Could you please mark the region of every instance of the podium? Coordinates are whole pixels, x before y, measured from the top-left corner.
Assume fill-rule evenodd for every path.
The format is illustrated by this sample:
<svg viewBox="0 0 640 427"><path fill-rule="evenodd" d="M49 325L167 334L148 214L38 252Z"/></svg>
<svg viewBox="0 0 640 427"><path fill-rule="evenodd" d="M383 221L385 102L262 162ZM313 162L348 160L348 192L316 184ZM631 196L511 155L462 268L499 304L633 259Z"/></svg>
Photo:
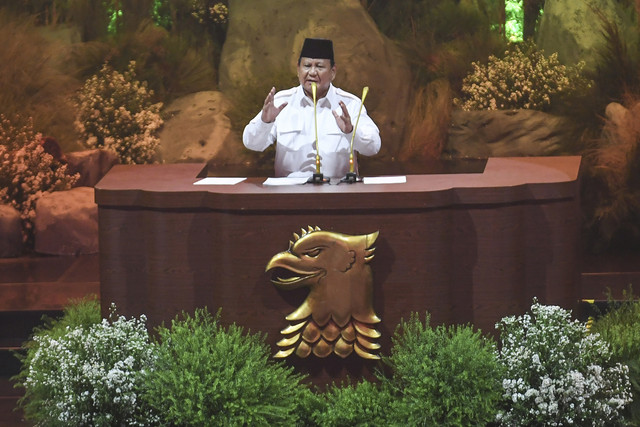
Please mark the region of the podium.
<svg viewBox="0 0 640 427"><path fill-rule="evenodd" d="M288 326L285 317L306 297L306 288L286 293L275 288L264 268L274 254L286 250L293 233L310 226L352 235L379 232L374 258L370 263L374 281L373 305L380 319L382 354L389 353L393 331L402 318L408 319L411 312L430 313L432 324L471 323L486 333L495 333L494 324L505 315L523 314L536 296L543 303L573 309L577 303L580 220L579 191L580 156L554 157L489 158L483 173L408 175L405 184L308 185L273 187L263 186L264 178L251 178L232 186L204 186L192 184L207 173L205 164L117 165L94 187L99 211L100 274L103 315L112 301L124 316L147 315L151 327L168 322L182 311L207 306L212 313L221 307L223 323L236 323L253 332L264 332L275 354L281 328ZM372 366L352 355L343 360L332 355L326 359L310 358L296 362L317 381L339 380L346 374L357 375Z"/></svg>

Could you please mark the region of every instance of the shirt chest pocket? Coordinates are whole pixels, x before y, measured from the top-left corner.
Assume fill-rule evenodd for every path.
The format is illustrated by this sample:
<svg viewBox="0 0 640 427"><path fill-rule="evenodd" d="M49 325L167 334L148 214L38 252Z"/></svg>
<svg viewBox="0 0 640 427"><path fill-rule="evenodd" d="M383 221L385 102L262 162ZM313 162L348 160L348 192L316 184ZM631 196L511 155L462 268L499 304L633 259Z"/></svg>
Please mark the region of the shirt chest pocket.
<svg viewBox="0 0 640 427"><path fill-rule="evenodd" d="M309 135L304 135L304 127L302 122L299 118L294 116L280 122L277 127L277 140L279 145L288 150L296 151L307 145L311 144L313 141L313 136Z"/></svg>
<svg viewBox="0 0 640 427"><path fill-rule="evenodd" d="M320 152L333 152L337 153L348 152L350 148L350 145L346 135L340 130L335 121L335 119L332 115L323 123L324 127L322 134L319 132Z"/></svg>

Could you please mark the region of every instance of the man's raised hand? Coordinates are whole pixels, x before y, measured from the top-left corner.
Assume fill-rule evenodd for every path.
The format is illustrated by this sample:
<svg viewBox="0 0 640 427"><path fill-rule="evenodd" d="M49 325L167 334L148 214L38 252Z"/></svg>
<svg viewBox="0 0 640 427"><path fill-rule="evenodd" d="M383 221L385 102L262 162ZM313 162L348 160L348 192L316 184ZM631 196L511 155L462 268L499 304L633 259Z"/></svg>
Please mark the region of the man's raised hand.
<svg viewBox="0 0 640 427"><path fill-rule="evenodd" d="M286 102L277 108L274 103L275 87L272 87L265 100L264 103L261 116L262 121L266 123L270 123L274 121L278 115L287 104Z"/></svg>

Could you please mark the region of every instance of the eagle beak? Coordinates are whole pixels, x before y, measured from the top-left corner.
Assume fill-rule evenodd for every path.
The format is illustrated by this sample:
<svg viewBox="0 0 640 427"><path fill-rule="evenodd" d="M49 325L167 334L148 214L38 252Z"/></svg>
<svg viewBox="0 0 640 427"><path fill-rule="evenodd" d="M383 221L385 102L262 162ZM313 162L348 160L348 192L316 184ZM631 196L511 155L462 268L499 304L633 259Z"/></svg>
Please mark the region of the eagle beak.
<svg viewBox="0 0 640 427"><path fill-rule="evenodd" d="M281 252L272 257L265 268L265 272L269 272L268 271L278 267L283 268L287 268L292 263L291 258L295 258L291 253L287 252Z"/></svg>
<svg viewBox="0 0 640 427"><path fill-rule="evenodd" d="M299 268L300 259L289 252L281 252L272 257L265 268L265 272L276 269L284 269L288 273L287 277L277 276L270 280L274 285L284 287L289 287L300 284L306 280L312 278L321 274L323 270L306 271Z"/></svg>

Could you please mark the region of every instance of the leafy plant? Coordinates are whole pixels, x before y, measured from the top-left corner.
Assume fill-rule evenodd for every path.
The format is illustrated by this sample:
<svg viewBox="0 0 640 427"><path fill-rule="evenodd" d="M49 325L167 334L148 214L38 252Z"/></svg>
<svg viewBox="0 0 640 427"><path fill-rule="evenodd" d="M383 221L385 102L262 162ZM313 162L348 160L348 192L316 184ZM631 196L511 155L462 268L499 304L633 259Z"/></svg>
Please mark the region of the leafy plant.
<svg viewBox="0 0 640 427"><path fill-rule="evenodd" d="M370 427L388 424L387 423L392 401L392 397L388 390L375 383L364 380L355 384L332 385L325 393L317 394L320 404L311 412L312 425L332 427L353 426Z"/></svg>
<svg viewBox="0 0 640 427"><path fill-rule="evenodd" d="M505 53L503 58L490 56L487 64L472 62L473 72L463 79L461 99L457 101L463 110L529 109L547 111L557 102L580 88L587 87L591 84L581 75L584 62L570 67L561 64L555 52L548 57L532 43L527 42L523 44L512 45Z"/></svg>
<svg viewBox="0 0 640 427"><path fill-rule="evenodd" d="M86 81L77 98L79 115L76 125L88 148L104 148L117 154L123 164L146 163L153 161L159 140L155 133L163 123L159 113L162 103L152 104L151 99L153 92L148 90L146 83L135 80L135 62L131 61L128 70L121 74L105 64L99 73Z"/></svg>
<svg viewBox="0 0 640 427"><path fill-rule="evenodd" d="M17 378L26 392L20 402L26 417L39 425L56 426L81 425L109 426L114 425L148 425L157 422L157 417L142 404L143 378L154 367L153 347L148 336L145 317L126 319L116 314L112 305L110 320L96 321L97 305L95 301L80 302L77 308L68 309L62 319L36 331L31 342L27 343L21 371Z"/></svg>
<svg viewBox="0 0 640 427"><path fill-rule="evenodd" d="M626 408L624 413L625 419L630 425L640 425L640 305L640 301L634 298L630 288L626 293L626 298L619 306L596 319L591 328L591 332L596 333L611 346L612 360L629 366L629 376L632 389L633 400Z"/></svg>
<svg viewBox="0 0 640 427"><path fill-rule="evenodd" d="M391 371L391 376L381 376L381 380L391 393L390 411L391 424L455 426L462 425L482 425L494 419L500 395L500 380L501 370L496 358L494 342L468 326L438 326L432 329L429 325L430 315L426 313L424 325L415 312L408 321L402 321L394 334L391 355L383 360Z"/></svg>
<svg viewBox="0 0 640 427"><path fill-rule="evenodd" d="M264 336L244 334L243 328L233 325L225 329L220 323L220 315L213 316L205 309L197 309L193 316L185 313L172 321L170 329L163 326L158 329L159 342L156 369L148 378L148 402L160 413L163 420L171 425L294 425L299 418L298 405L310 391L301 384L302 377L294 373L292 368L270 361L270 349L264 342Z"/></svg>
<svg viewBox="0 0 640 427"><path fill-rule="evenodd" d="M14 125L12 121L0 114L0 202L10 204L20 212L23 226L23 239L30 246L33 242L33 222L35 218L35 208L37 200L45 193L70 189L80 176L67 174L67 166L54 159L51 155L46 153L41 143L41 135L36 133L30 120L22 125ZM21 118L15 117L13 122L22 122Z"/></svg>
<svg viewBox="0 0 640 427"><path fill-rule="evenodd" d="M498 358L505 370L502 406L497 416L498 424L511 426L536 425L607 425L621 420L621 411L631 400L631 394L627 366L611 361L611 350L608 344L596 334L589 334L584 324L570 318L571 313L559 307L543 305L534 300L530 312L520 316L507 316L496 325L500 332L501 348Z"/></svg>
<svg viewBox="0 0 640 427"><path fill-rule="evenodd" d="M102 321L100 301L96 295L90 295L81 299L71 300L68 305L64 307L62 316L58 318L44 317L42 326L37 326L34 330L34 335L49 336L54 339L62 337L66 334L68 330L79 327L86 330ZM32 341L27 345L32 345L36 343Z"/></svg>

